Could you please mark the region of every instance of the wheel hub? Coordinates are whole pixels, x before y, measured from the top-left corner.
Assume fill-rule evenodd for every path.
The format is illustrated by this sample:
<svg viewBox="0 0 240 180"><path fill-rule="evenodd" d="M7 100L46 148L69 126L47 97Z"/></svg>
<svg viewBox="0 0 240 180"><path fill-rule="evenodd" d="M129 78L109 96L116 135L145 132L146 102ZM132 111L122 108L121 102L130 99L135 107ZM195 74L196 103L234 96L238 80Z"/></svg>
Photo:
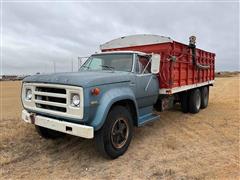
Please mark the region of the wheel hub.
<svg viewBox="0 0 240 180"><path fill-rule="evenodd" d="M126 119L122 118L117 120L116 120L112 127L111 135L111 139L112 143L115 148L122 148L125 144L128 138L129 132L129 127Z"/></svg>

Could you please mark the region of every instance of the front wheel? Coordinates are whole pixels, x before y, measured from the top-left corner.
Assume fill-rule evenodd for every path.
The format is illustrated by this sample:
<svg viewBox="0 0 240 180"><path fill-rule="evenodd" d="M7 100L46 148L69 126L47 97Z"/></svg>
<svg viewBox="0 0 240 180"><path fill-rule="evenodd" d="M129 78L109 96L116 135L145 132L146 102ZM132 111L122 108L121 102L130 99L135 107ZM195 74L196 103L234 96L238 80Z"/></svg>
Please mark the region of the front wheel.
<svg viewBox="0 0 240 180"><path fill-rule="evenodd" d="M128 110L128 109L122 106L116 106L111 109L103 126L100 130L96 132L95 139L98 151L103 155L106 157L111 157L109 158L114 159L124 154L128 148L129 145L131 141L132 137L133 124L131 115Z"/></svg>

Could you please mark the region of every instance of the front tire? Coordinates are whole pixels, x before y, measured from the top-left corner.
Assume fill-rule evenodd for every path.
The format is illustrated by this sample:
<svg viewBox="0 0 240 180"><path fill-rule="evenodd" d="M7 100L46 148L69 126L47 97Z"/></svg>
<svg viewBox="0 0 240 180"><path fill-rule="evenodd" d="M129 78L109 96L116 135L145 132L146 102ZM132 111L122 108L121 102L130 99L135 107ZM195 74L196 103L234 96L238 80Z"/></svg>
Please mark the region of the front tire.
<svg viewBox="0 0 240 180"><path fill-rule="evenodd" d="M103 126L100 130L96 132L95 139L96 145L98 150L104 157L108 157L109 158L114 159L124 154L128 148L132 138L132 134L133 126L132 117L128 110L125 107L121 106L116 106L111 109Z"/></svg>
<svg viewBox="0 0 240 180"><path fill-rule="evenodd" d="M42 137L46 139L55 139L63 137L65 134L57 131L46 128L39 126L35 125L35 128L38 134Z"/></svg>
<svg viewBox="0 0 240 180"><path fill-rule="evenodd" d="M201 93L199 89L194 89L190 91L189 98L189 112L194 114L199 112L201 104Z"/></svg>

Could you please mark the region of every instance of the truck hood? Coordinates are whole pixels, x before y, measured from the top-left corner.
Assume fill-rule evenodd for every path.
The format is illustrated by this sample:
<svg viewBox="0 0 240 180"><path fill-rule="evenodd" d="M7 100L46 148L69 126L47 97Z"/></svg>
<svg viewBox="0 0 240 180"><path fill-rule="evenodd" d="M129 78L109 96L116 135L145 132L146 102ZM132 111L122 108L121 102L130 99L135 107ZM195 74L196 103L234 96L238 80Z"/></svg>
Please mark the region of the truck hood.
<svg viewBox="0 0 240 180"><path fill-rule="evenodd" d="M98 86L99 85L115 83L126 82L130 81L131 72L125 72L113 71L115 72L109 71L82 71L80 72L56 73L52 74L40 75L35 75L24 78L23 82L43 83L60 84L77 86L86 87Z"/></svg>

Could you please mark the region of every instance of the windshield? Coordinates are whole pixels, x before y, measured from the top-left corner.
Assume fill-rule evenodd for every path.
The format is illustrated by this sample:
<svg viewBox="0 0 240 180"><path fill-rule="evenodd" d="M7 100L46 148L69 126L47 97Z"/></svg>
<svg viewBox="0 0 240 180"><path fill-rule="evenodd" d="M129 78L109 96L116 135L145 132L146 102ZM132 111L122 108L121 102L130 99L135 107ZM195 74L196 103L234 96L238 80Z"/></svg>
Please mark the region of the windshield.
<svg viewBox="0 0 240 180"><path fill-rule="evenodd" d="M131 72L133 63L133 55L131 54L96 54L98 55L93 55L87 59L85 63L81 66L80 71L85 70L110 70L114 71L114 70L118 71L122 71Z"/></svg>

